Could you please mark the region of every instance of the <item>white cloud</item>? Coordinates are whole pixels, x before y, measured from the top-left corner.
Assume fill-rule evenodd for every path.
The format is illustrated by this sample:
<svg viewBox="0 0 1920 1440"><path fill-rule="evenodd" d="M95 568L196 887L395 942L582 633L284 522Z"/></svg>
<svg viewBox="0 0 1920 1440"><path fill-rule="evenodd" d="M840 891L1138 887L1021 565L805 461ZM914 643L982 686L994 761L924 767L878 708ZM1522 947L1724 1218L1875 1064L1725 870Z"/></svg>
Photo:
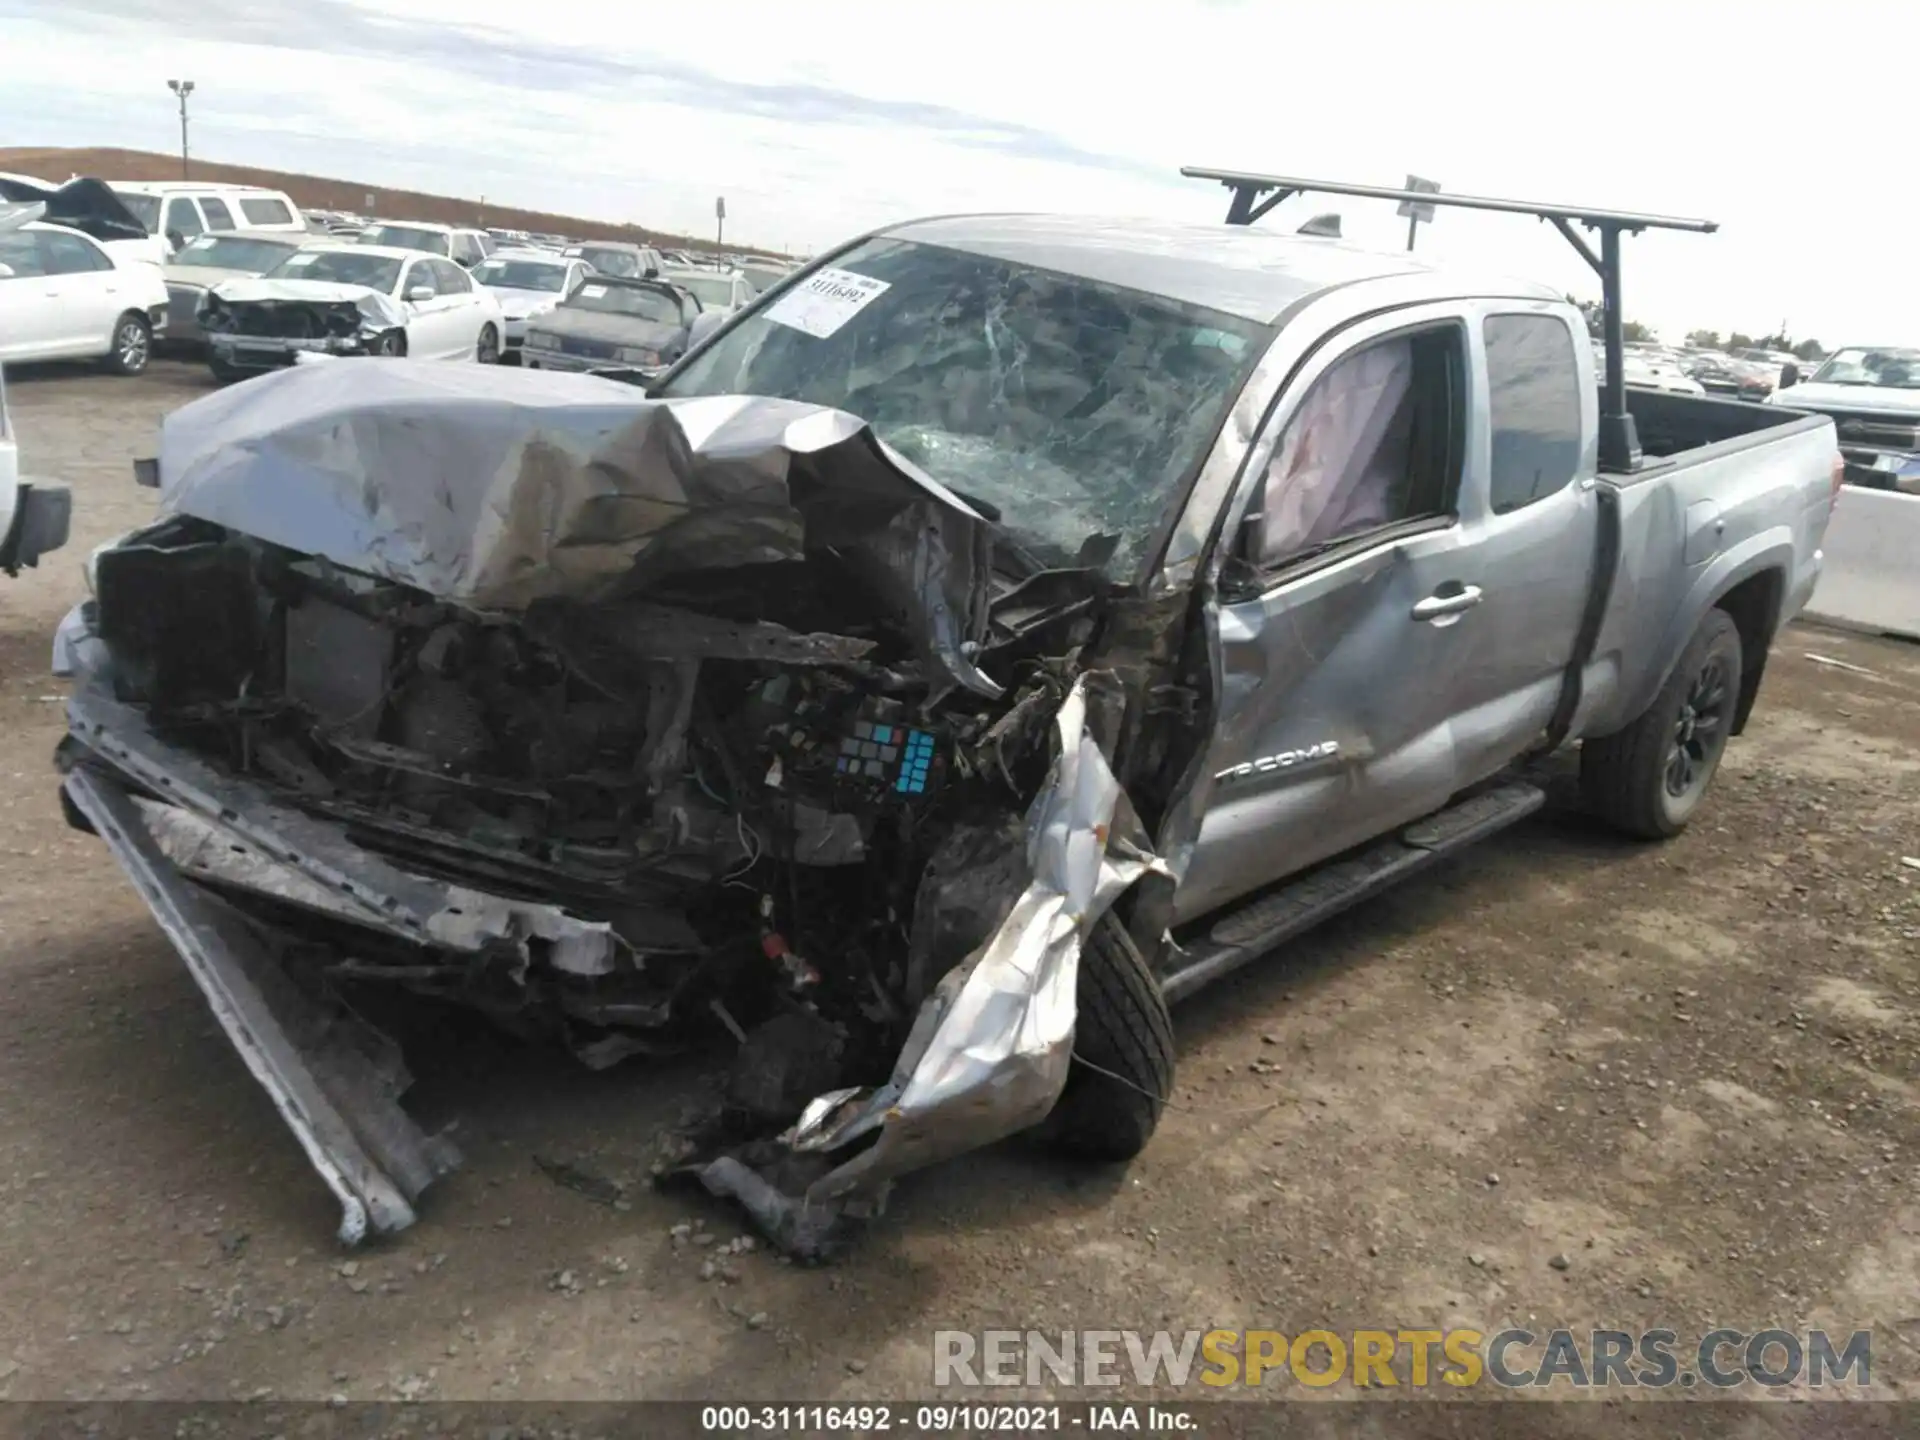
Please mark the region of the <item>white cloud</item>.
<svg viewBox="0 0 1920 1440"><path fill-rule="evenodd" d="M1899 279L1919 201L1897 185L1871 123L1832 103L1829 80L1853 67L1888 13L1863 3L1776 12L1721 0L1569 6L1514 3L1284 5L990 0L942 8L821 1L802 10L743 0L718 11L526 0L360 0L183 8L164 0L0 0L8 51L0 130L18 144L116 144L168 150L177 139L166 74L193 73L195 148L215 157L698 231L710 229L714 194L728 195L731 234L814 248L893 217L945 210L1067 208L1218 218L1225 193L1176 178L1183 161L1394 184L1411 169L1455 189L1713 217L1724 225L1716 237L1647 236L1628 241L1628 313L1666 329L1791 327L1824 338L1916 339L1920 318ZM1421 253L1525 273L1589 295L1595 282L1558 236L1534 222L1445 213L1419 237ZM1405 232L1386 205L1292 200L1265 223L1295 225L1319 209L1341 209L1350 237L1398 248Z"/></svg>

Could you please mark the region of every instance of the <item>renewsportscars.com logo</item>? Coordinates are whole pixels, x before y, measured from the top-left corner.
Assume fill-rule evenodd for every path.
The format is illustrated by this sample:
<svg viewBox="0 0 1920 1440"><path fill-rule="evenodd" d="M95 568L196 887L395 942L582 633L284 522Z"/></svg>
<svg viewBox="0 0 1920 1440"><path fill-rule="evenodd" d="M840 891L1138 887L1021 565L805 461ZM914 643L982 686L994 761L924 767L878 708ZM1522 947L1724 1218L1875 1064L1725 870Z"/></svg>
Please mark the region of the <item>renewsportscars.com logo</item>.
<svg viewBox="0 0 1920 1440"><path fill-rule="evenodd" d="M1713 1329L1687 1341L1675 1329L1534 1331L1515 1327L1491 1333L1459 1328L1278 1331L1264 1329L1152 1332L1111 1330L935 1332L932 1381L935 1386L1022 1386L1255 1387L1279 1382L1321 1389L1345 1383L1356 1387L1495 1386L1503 1388L1712 1388L1852 1385L1864 1389L1871 1384L1871 1330L1854 1331L1837 1341L1825 1331Z"/></svg>

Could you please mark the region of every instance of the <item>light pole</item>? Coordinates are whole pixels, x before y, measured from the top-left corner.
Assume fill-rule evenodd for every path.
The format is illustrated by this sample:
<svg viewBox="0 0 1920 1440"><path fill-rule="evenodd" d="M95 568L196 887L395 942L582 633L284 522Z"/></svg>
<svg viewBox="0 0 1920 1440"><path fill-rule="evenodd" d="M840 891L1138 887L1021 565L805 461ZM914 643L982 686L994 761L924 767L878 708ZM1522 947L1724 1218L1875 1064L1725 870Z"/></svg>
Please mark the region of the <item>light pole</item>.
<svg viewBox="0 0 1920 1440"><path fill-rule="evenodd" d="M168 79L167 86L178 97L181 135L181 150L182 180L189 179L188 112L188 98L195 88L195 82L191 80Z"/></svg>

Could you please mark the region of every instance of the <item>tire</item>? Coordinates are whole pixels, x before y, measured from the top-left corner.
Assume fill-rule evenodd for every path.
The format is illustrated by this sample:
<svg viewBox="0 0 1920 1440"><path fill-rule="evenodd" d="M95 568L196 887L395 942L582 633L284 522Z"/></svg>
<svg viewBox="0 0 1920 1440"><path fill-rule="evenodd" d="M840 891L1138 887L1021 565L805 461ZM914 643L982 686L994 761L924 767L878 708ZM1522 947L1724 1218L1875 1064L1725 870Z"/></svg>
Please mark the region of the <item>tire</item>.
<svg viewBox="0 0 1920 1440"><path fill-rule="evenodd" d="M1098 1162L1124 1162L1140 1154L1153 1134L1174 1081L1175 1057L1171 1018L1156 980L1123 924L1110 910L1099 919L1079 960L1075 1057L1064 1091L1047 1125L1055 1145L1066 1153Z"/></svg>
<svg viewBox="0 0 1920 1440"><path fill-rule="evenodd" d="M1683 831L1700 803L1723 757L1740 692L1744 656L1738 629L1728 613L1715 608L1702 621L1660 693L1641 716L1619 733L1583 743L1581 750L1581 788L1589 808L1607 823L1633 837L1667 839Z"/></svg>
<svg viewBox="0 0 1920 1440"><path fill-rule="evenodd" d="M151 327L145 316L129 310L117 319L110 338L110 348L104 363L109 372L125 376L138 375L146 369L151 358L153 344Z"/></svg>
<svg viewBox="0 0 1920 1440"><path fill-rule="evenodd" d="M246 372L239 368L218 360L209 360L209 368L215 379L225 383L231 383L246 378Z"/></svg>
<svg viewBox="0 0 1920 1440"><path fill-rule="evenodd" d="M475 359L478 364L500 364L500 343L498 330L490 323L483 326L477 342Z"/></svg>
<svg viewBox="0 0 1920 1440"><path fill-rule="evenodd" d="M404 331L394 330L381 335L369 348L368 353L375 356L395 358L404 358L407 353L407 343Z"/></svg>

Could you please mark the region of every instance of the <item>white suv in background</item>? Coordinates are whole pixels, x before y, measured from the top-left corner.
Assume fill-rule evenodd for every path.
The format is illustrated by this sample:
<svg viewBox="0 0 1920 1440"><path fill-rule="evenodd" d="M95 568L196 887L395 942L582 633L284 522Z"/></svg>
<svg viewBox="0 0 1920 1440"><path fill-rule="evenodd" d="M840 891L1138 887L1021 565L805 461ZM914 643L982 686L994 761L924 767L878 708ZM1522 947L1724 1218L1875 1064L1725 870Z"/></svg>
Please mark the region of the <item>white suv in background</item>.
<svg viewBox="0 0 1920 1440"><path fill-rule="evenodd" d="M428 222L376 221L360 233L357 243L419 251L452 260L464 268L470 269L490 255L496 247L486 231Z"/></svg>
<svg viewBox="0 0 1920 1440"><path fill-rule="evenodd" d="M152 234L164 236L173 250L200 234L241 229L307 233L306 221L287 193L260 187L227 184L180 182L108 182L110 188Z"/></svg>
<svg viewBox="0 0 1920 1440"><path fill-rule="evenodd" d="M102 358L108 369L124 375L138 374L147 367L155 337L165 332L170 299L160 266L140 260L122 260L79 230L37 222L21 224L0 219L0 362Z"/></svg>

